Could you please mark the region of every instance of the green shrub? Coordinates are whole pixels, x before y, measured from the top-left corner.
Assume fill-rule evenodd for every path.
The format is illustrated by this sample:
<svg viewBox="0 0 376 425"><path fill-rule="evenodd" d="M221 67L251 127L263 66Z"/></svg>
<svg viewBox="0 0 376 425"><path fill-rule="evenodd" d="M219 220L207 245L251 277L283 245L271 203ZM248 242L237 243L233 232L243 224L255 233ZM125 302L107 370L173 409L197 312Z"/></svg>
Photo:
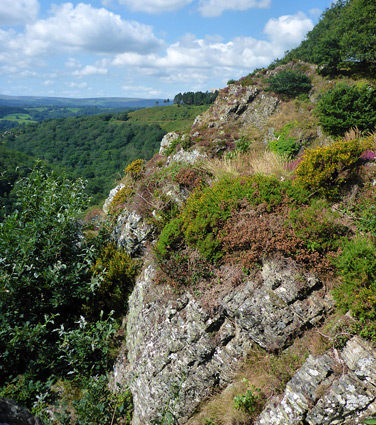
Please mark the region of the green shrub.
<svg viewBox="0 0 376 425"><path fill-rule="evenodd" d="M320 147L306 150L302 160L295 171L295 183L300 185L307 189L317 193L331 197L335 197L338 193L341 186L351 177L351 173L365 148L364 144L358 140L353 140L349 141L343 140L326 147Z"/></svg>
<svg viewBox="0 0 376 425"><path fill-rule="evenodd" d="M253 388L247 390L245 394L240 394L234 397L235 408L244 412L251 415L256 413L259 407L260 400L261 396L260 394L261 390L258 388L251 387Z"/></svg>
<svg viewBox="0 0 376 425"><path fill-rule="evenodd" d="M241 85L243 87L251 86L256 84L256 81L253 79L251 74L249 74L249 75L240 79Z"/></svg>
<svg viewBox="0 0 376 425"><path fill-rule="evenodd" d="M268 90L272 91L288 98L292 98L302 93L308 93L312 87L310 78L305 74L287 70L285 71L281 71L276 74L268 79L269 86Z"/></svg>
<svg viewBox="0 0 376 425"><path fill-rule="evenodd" d="M336 265L342 278L342 284L334 290L334 297L338 307L344 312L351 311L353 317L359 320L360 326L359 335L376 340L376 247L374 243L363 238L359 237L347 242L343 247L343 252L336 260Z"/></svg>
<svg viewBox="0 0 376 425"><path fill-rule="evenodd" d="M112 392L109 388L108 377L105 375L98 375L89 377L85 385L82 397L73 403L77 420L76 425L86 425L97 424L99 420L101 425L111 425L115 423L121 423L125 425L131 423L133 409L132 396L128 388L120 389L116 392Z"/></svg>
<svg viewBox="0 0 376 425"><path fill-rule="evenodd" d="M312 252L317 251L321 251L325 252L330 251L337 250L342 243L342 239L348 232L347 227L340 223L340 214L332 211L329 204L323 200L312 200L311 205L298 208L291 211L288 218L289 223L295 231L297 236L304 242L308 250Z"/></svg>
<svg viewBox="0 0 376 425"><path fill-rule="evenodd" d="M291 157L298 153L300 146L294 137L289 137L289 133L291 129L295 126L295 123L291 123L284 126L280 132L275 132L276 140L269 142L269 147L271 151L283 156L287 157Z"/></svg>
<svg viewBox="0 0 376 425"><path fill-rule="evenodd" d="M325 132L333 136L343 136L346 132L355 127L362 131L373 131L376 127L376 89L372 86L365 85L357 86L351 86L343 83L335 85L337 86L322 95L317 105L317 110L320 124L323 128Z"/></svg>
<svg viewBox="0 0 376 425"><path fill-rule="evenodd" d="M307 193L298 186L293 187L290 181L281 182L277 178L257 175L251 177L225 178L214 185L195 192L189 197L180 215L165 226L160 236L156 246L157 253L162 256L168 256L179 247L186 245L193 247L208 261L215 262L223 256L221 243L217 237L224 224L231 216L233 212L246 205L256 206L262 203L269 213L280 205L287 202L300 204L307 200Z"/></svg>
<svg viewBox="0 0 376 425"><path fill-rule="evenodd" d="M140 261L132 259L128 253L123 249L116 246L114 242L109 242L102 248L96 261L91 270L94 276L100 276L95 292L91 297L86 307L86 311L90 316L98 314L102 310L107 313L113 311L117 314L123 314L125 310L127 299L132 289L140 267Z"/></svg>

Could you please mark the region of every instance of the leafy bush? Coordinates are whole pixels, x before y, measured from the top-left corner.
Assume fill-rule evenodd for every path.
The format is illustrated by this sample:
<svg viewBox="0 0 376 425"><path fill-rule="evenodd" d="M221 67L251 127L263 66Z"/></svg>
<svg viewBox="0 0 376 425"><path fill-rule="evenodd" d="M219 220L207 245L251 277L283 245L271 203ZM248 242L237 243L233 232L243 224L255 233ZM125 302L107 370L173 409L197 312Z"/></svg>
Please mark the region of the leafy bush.
<svg viewBox="0 0 376 425"><path fill-rule="evenodd" d="M112 311L119 315L125 312L127 299L132 289L139 270L140 262L131 258L129 254L123 249L117 248L114 242L109 242L102 248L96 261L92 268L93 275L99 277L95 293L90 299L87 305L87 310L90 315L96 315L101 311L108 313Z"/></svg>
<svg viewBox="0 0 376 425"><path fill-rule="evenodd" d="M349 141L343 140L326 147L320 147L306 150L302 160L295 171L295 183L300 185L309 190L331 197L338 195L339 189L351 176L351 172L353 172L356 164L365 148L364 144L360 141L356 139Z"/></svg>
<svg viewBox="0 0 376 425"><path fill-rule="evenodd" d="M336 260L336 264L342 278L342 284L334 290L334 297L339 308L344 312L350 311L355 318L359 320L360 325L359 334L364 337L376 340L376 247L374 243L363 238L358 238L349 241L344 245L342 254Z"/></svg>
<svg viewBox="0 0 376 425"><path fill-rule="evenodd" d="M286 125L285 125L279 133L276 132L275 135L278 139L269 142L269 147L271 151L283 156L287 157L291 157L298 153L300 146L294 137L289 137L289 133L291 129L295 126L295 123L291 123Z"/></svg>
<svg viewBox="0 0 376 425"><path fill-rule="evenodd" d="M47 173L38 166L28 176L17 183L14 192L18 209L4 218L0 225L0 358L0 394L10 397L30 408L46 403L53 404L55 396L51 388L57 380L72 380L83 383L89 374L105 375L112 365L114 345L113 338L117 327L111 315L107 291L114 290L113 299L117 296L124 300L124 294L118 294L130 281L124 281L123 272L127 280L135 274L134 263L111 247L101 252L100 247L106 236L101 236L88 242L84 239L78 215L86 205L87 199L83 192L84 186L82 181L73 182L64 177L58 178ZM84 312L90 304L92 318L84 318ZM103 306L107 311L99 314L99 309ZM80 423L93 424L89 421ZM35 412L43 416L41 411ZM97 262L92 270L96 258Z"/></svg>
<svg viewBox="0 0 376 425"><path fill-rule="evenodd" d="M336 87L328 91L322 95L317 105L317 110L320 124L327 133L333 136L342 136L351 129L356 127L361 131L373 131L376 127L376 89L372 86L365 85L353 86L341 83L336 85Z"/></svg>
<svg viewBox="0 0 376 425"><path fill-rule="evenodd" d="M273 92L289 98L293 98L302 93L308 93L312 87L310 78L305 74L292 71L284 70L286 71L281 71L276 74L268 79L269 85L268 90L273 91Z"/></svg>
<svg viewBox="0 0 376 425"><path fill-rule="evenodd" d="M256 413L259 407L260 400L261 396L260 394L261 390L253 387L249 389L248 388L245 394L240 394L234 397L235 408L243 411L248 414L252 414Z"/></svg>
<svg viewBox="0 0 376 425"><path fill-rule="evenodd" d="M131 423L133 409L132 396L128 388L119 389L115 392L110 391L108 384L108 377L105 375L93 375L85 383L83 394L81 398L73 403L74 410L77 417L76 425L86 425L97 424L99 420L101 425L112 425L116 423L121 423L125 425Z"/></svg>

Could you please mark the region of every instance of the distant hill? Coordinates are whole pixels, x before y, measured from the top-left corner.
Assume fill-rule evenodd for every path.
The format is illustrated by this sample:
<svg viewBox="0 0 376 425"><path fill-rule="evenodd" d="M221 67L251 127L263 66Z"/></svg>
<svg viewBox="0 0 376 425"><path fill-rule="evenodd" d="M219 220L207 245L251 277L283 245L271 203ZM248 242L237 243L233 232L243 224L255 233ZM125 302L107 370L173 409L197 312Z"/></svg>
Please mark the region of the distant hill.
<svg viewBox="0 0 376 425"><path fill-rule="evenodd" d="M32 107L53 106L76 107L93 106L105 108L117 108L122 107L137 108L152 107L157 105L168 104L162 99L152 99L132 98L118 97L84 98L45 97L33 96L14 96L0 95L0 105L19 107Z"/></svg>

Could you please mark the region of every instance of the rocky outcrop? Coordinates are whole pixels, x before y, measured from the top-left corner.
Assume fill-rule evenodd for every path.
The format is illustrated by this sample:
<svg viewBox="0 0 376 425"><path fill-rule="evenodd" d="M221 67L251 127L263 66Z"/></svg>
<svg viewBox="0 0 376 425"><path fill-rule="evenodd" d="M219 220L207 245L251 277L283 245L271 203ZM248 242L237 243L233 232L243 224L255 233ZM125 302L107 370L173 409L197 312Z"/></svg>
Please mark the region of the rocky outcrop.
<svg viewBox="0 0 376 425"><path fill-rule="evenodd" d="M217 100L208 111L197 117L191 129L196 129L206 125L211 128L219 128L236 122L238 127L246 126L251 124L260 130L265 130L270 116L276 111L280 102L279 99L271 94L263 92L260 88L253 86L244 87L237 85L230 85L219 93Z"/></svg>
<svg viewBox="0 0 376 425"><path fill-rule="evenodd" d="M147 242L151 240L153 236L153 226L149 224L138 214L134 211L124 209L117 219L117 222L113 229L113 235L119 246L123 247L131 256L138 257L143 255Z"/></svg>
<svg viewBox="0 0 376 425"><path fill-rule="evenodd" d="M181 150L173 155L168 159L167 163L170 164L177 162L184 162L184 163L192 165L200 161L204 161L207 157L206 155L201 153L197 150L195 149L191 151L186 151L182 149Z"/></svg>
<svg viewBox="0 0 376 425"><path fill-rule="evenodd" d="M341 354L335 350L317 358L310 356L302 367L288 383L281 400L272 400L260 416L255 425L298 425L303 423L309 425L350 425L363 423L362 419L376 414L376 350L368 343L357 336L348 341Z"/></svg>
<svg viewBox="0 0 376 425"><path fill-rule="evenodd" d="M9 425L42 425L41 420L33 416L28 409L21 407L11 400L3 398L0 398L0 422Z"/></svg>
<svg viewBox="0 0 376 425"><path fill-rule="evenodd" d="M175 132L172 132L168 133L162 138L160 146L159 154L164 154L165 150L171 146L172 142L180 137L180 134Z"/></svg>
<svg viewBox="0 0 376 425"><path fill-rule="evenodd" d="M121 183L122 184L117 185L115 188L110 191L109 195L105 201L103 207L102 207L105 214L107 214L110 206L115 196L119 191L125 187L125 185Z"/></svg>
<svg viewBox="0 0 376 425"><path fill-rule="evenodd" d="M133 425L149 424L171 399L171 390L178 388L172 404L172 409L180 424L185 424L200 402L213 393L217 388L226 386L231 380L238 364L255 343L269 350L280 349L288 345L293 338L319 321L331 308L331 301L322 294L320 281L312 275L303 273L289 264L280 264L270 260L265 262L260 281L249 280L235 288L230 288L224 296L218 299L212 313L204 308L201 301L188 291L176 294L172 288L154 283L154 271L152 266L147 267L138 281L129 301L129 312L127 320L127 356L120 357L115 367L115 383L129 383L134 399Z"/></svg>

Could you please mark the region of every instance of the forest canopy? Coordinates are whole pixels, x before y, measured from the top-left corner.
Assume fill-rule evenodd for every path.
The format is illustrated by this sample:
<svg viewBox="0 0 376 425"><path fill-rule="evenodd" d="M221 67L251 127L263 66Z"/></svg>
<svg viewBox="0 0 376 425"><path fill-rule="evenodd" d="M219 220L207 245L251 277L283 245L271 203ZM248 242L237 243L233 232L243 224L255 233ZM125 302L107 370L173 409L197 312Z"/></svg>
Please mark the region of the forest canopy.
<svg viewBox="0 0 376 425"><path fill-rule="evenodd" d="M87 190L93 201L97 203L104 199L113 187L115 179L121 175L124 166L139 158L149 160L159 149L160 142L165 133L158 125L136 124L118 120L116 115L108 114L86 117L73 117L60 119L48 120L41 123L32 123L15 129L9 134L5 136L5 147L10 150L17 151L35 158L43 160L58 170L64 170L71 178L83 178L88 180Z"/></svg>

